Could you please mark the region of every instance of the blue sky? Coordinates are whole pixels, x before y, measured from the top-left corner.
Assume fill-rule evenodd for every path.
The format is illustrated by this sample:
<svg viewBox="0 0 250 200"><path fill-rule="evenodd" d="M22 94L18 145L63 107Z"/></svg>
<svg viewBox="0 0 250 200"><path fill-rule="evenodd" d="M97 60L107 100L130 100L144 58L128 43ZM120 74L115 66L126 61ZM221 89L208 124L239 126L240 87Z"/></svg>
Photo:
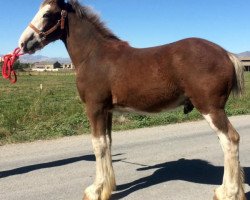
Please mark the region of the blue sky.
<svg viewBox="0 0 250 200"><path fill-rule="evenodd" d="M172 42L181 39L189 37L198 37L207 39L220 45L231 52L238 53L250 50L250 29L249 16L250 0L177 0L128 0L81 0L79 1L94 8L101 18L112 31L122 39L129 42L133 47L145 47L158 45ZM22 32L31 20L37 11L42 1L38 0L14 0L8 1L0 0L0 54L4 54L10 52L17 46L18 40ZM62 42L55 42L35 54L55 57L69 57Z"/></svg>

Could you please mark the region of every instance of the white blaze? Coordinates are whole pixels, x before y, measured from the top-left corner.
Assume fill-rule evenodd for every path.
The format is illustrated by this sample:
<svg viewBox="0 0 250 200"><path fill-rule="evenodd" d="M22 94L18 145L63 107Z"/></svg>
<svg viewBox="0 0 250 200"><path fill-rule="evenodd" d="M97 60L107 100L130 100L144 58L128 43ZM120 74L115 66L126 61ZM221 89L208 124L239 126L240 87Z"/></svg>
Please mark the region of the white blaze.
<svg viewBox="0 0 250 200"><path fill-rule="evenodd" d="M50 10L51 6L52 5L46 5L40 9L31 22L38 30L42 30L43 28L43 24L44 20L43 18L44 14ZM33 29L32 29L28 26L24 31L21 36L19 40L19 46L21 49L21 44L24 43L25 43L25 41L29 39L33 33L36 39L36 40L40 41L40 40L39 36L35 33Z"/></svg>

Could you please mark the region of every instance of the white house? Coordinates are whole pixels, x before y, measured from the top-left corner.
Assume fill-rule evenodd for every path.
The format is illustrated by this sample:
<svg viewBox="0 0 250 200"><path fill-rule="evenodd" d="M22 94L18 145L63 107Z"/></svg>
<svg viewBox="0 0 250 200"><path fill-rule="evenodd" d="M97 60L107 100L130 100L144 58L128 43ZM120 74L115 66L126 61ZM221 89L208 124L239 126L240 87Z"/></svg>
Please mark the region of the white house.
<svg viewBox="0 0 250 200"><path fill-rule="evenodd" d="M74 67L73 63L63 63L62 66L63 69L75 69L75 65Z"/></svg>
<svg viewBox="0 0 250 200"><path fill-rule="evenodd" d="M30 69L33 71L43 72L44 71L57 71L66 70L67 68L67 70L71 69L69 70L75 69L74 65L71 63L67 63L61 64L58 62L52 63L54 62L36 62L38 63L34 63L33 67Z"/></svg>
<svg viewBox="0 0 250 200"><path fill-rule="evenodd" d="M33 71L43 72L44 71L59 71L60 68L63 68L61 67L62 65L58 62L53 63L49 62L39 62L35 63L31 69Z"/></svg>
<svg viewBox="0 0 250 200"><path fill-rule="evenodd" d="M243 64L245 68L245 71L250 71L250 57L243 57L242 56L241 61Z"/></svg>

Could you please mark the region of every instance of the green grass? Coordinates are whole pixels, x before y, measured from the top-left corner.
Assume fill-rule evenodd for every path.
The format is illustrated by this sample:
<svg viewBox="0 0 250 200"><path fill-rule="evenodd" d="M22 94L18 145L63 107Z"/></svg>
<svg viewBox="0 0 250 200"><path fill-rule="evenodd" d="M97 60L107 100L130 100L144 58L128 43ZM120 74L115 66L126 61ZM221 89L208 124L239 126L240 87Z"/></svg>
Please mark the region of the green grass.
<svg viewBox="0 0 250 200"><path fill-rule="evenodd" d="M74 75L70 74L66 75L49 75L41 74L35 76L23 75L19 76L16 84L12 85L7 81L0 78L0 145L8 143L23 142L46 139L59 138L57 137L76 135L84 133L89 133L89 124L84 111L84 106L81 102L76 89ZM173 111L150 116L144 116L133 114L127 114L121 115L115 114L114 121L114 130L121 130L168 124L200 119L201 115L195 110L188 115L183 115L183 107ZM246 94L243 98L229 99L226 112L230 115L250 114L250 73L246 73ZM42 90L39 88L42 83Z"/></svg>

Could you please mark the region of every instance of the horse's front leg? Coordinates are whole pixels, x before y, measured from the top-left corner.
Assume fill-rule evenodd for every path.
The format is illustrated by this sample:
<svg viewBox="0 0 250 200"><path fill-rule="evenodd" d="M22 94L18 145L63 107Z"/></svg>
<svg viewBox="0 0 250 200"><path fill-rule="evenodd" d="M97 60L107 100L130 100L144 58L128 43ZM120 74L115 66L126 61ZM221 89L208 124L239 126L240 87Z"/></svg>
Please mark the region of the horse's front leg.
<svg viewBox="0 0 250 200"><path fill-rule="evenodd" d="M110 130L108 130L110 126L110 117L107 111L101 108L97 108L100 106L95 106L95 108L87 106L87 114L90 121L92 133L92 143L94 152L96 159L96 175L94 183L85 190L84 200L107 200L110 198L112 191L115 187L115 178L113 169L112 165L111 154L111 143Z"/></svg>

